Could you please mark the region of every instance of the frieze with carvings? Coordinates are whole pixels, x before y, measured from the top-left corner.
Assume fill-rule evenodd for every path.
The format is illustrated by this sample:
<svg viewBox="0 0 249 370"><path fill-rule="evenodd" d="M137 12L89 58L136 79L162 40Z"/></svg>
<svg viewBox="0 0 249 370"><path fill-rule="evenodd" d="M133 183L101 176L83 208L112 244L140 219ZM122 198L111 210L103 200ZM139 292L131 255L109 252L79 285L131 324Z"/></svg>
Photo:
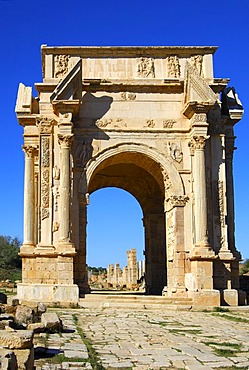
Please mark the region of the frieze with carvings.
<svg viewBox="0 0 249 370"><path fill-rule="evenodd" d="M167 56L167 61L168 77L175 78L180 78L180 67L179 58L176 56L169 56L168 58Z"/></svg>
<svg viewBox="0 0 249 370"><path fill-rule="evenodd" d="M36 124L39 130L40 134L51 134L53 130L53 126L54 120L50 118L46 117L39 117L37 118L36 119Z"/></svg>
<svg viewBox="0 0 249 370"><path fill-rule="evenodd" d="M69 55L55 55L54 60L54 77L57 78L62 78L67 74L68 70L69 59Z"/></svg>
<svg viewBox="0 0 249 370"><path fill-rule="evenodd" d="M139 60L137 68L137 75L138 77L147 78L155 78L155 73L154 62L153 58L143 58L143 57L139 59Z"/></svg>

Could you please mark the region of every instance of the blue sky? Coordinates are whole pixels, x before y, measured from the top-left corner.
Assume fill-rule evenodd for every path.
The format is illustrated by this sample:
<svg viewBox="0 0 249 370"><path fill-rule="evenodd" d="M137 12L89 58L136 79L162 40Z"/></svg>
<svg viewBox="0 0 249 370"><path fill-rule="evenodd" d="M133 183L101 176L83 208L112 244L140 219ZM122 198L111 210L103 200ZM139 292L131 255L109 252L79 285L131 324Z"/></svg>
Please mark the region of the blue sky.
<svg viewBox="0 0 249 370"><path fill-rule="evenodd" d="M1 49L0 66L0 104L1 130L0 163L1 176L0 185L0 234L22 237L23 207L23 177L22 128L18 125L14 111L18 85L20 81L26 85L33 86L35 82L41 82L41 68L40 45L45 44L50 46L65 45L217 45L219 48L214 57L215 77L231 77L230 85L235 87L246 111L241 122L237 124L235 131L237 137L236 144L238 148L234 156L234 165L236 208L236 245L245 257L249 257L248 238L249 220L248 216L249 204L248 190L249 186L248 153L248 123L249 101L248 97L249 35L249 0L188 0L168 1L128 0L124 2L112 1L64 1L30 1L0 0L0 45ZM91 196L88 221L88 261L90 265L104 265L117 262L126 263L125 250L135 247L140 250L139 259L143 248L143 232L141 220L141 209L135 200L128 193L117 191L104 190L97 192ZM117 209L118 202L121 208Z"/></svg>

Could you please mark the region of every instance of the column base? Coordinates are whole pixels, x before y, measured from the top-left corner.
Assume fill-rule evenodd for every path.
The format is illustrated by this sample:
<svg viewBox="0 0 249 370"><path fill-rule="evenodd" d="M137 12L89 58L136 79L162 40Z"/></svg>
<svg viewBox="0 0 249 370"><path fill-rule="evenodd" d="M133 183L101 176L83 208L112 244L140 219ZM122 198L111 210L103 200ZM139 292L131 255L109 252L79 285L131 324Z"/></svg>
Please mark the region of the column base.
<svg viewBox="0 0 249 370"><path fill-rule="evenodd" d="M50 304L55 303L64 305L68 305L71 303L77 304L79 300L79 290L78 286L74 284L70 285L62 284L61 285L57 284L35 284L21 283L17 285L17 296L21 303L33 301L31 302L41 302Z"/></svg>

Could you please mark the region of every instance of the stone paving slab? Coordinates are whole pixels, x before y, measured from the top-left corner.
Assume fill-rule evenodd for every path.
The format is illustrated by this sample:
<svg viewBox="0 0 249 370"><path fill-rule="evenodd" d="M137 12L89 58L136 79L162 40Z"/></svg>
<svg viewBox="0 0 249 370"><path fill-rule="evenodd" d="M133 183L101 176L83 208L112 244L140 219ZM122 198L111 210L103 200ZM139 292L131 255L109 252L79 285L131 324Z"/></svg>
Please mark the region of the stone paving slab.
<svg viewBox="0 0 249 370"><path fill-rule="evenodd" d="M249 325L246 323L227 320L222 314L218 314L199 312L179 312L164 310L130 310L122 308L96 308L89 308L74 310L62 310L60 317L65 327L70 327L70 332L66 333L50 335L47 342L50 350L57 350L65 355L85 359L89 359L86 347L78 333L72 316L77 315L79 326L84 334L90 341L102 364L102 369L116 370L148 370L185 369L189 370L234 369L238 368L249 369ZM61 367L51 367L52 370L63 370L92 369L90 362L75 364L70 362L57 365ZM217 352L218 349L232 351L230 357L224 357ZM245 311L237 313L228 313L235 317L239 316L246 319L249 314ZM37 367L37 370L51 370L48 367Z"/></svg>
<svg viewBox="0 0 249 370"><path fill-rule="evenodd" d="M248 350L249 332L249 326L245 323L228 321L222 314L218 314L199 312L178 312L163 310L135 310L107 308L92 309L85 308L83 313L77 312L79 323L84 333L91 341L105 369L122 368L122 366L116 364L122 364L124 359L133 365L129 368L143 370L182 369L199 370L225 368L242 366L248 370L249 351L244 352L244 348ZM234 350L231 357L225 357L217 353L211 343L222 349ZM232 346L232 344L239 345L243 350L243 354ZM246 311L238 314L246 319ZM231 343L231 347L224 345L224 343ZM98 341L101 337L102 343Z"/></svg>

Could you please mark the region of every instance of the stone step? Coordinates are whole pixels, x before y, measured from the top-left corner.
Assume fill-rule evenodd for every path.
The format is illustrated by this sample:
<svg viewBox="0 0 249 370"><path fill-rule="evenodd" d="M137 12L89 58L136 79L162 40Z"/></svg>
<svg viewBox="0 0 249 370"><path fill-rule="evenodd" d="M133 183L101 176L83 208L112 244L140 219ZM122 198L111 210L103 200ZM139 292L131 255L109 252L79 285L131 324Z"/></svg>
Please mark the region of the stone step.
<svg viewBox="0 0 249 370"><path fill-rule="evenodd" d="M121 295L109 294L87 294L85 297L80 299L80 306L85 307L92 307L96 306L107 307L125 307L130 309L134 308L159 309L163 307L174 310L181 309L191 309L193 304L192 298L178 297L149 296L127 294Z"/></svg>

